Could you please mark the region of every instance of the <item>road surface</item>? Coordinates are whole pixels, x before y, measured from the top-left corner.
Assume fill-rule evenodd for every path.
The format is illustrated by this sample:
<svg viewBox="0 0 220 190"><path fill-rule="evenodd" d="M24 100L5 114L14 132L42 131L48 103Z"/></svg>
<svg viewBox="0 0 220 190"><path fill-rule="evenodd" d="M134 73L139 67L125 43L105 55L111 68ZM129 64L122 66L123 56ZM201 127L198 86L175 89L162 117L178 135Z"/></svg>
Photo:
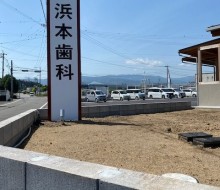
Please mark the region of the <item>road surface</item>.
<svg viewBox="0 0 220 190"><path fill-rule="evenodd" d="M106 102L98 102L100 103L92 102L82 102L82 106L84 107L97 106L107 105L111 105L126 104L124 105L133 104L140 104L144 103L146 104L150 103L167 102L183 102L187 101L191 102L192 107L197 105L197 98L174 98L172 99L153 99L137 100L132 100L128 101L126 100L122 101L118 100L110 100Z"/></svg>
<svg viewBox="0 0 220 190"><path fill-rule="evenodd" d="M42 107L47 101L47 97L39 97L26 95L22 95L20 99L14 99L13 101L5 102L0 102L0 121L2 121L11 117L17 115L30 109L36 109Z"/></svg>
<svg viewBox="0 0 220 190"><path fill-rule="evenodd" d="M26 111L30 109L37 109L42 107L47 108L47 97L39 97L26 95L22 95L20 99L16 99L10 102L0 102L0 121L2 121L6 119ZM171 102L186 101L190 101L192 106L196 106L197 104L197 98L182 98L184 99L178 98L179 99L175 98L171 99L154 99L138 100L134 100L126 101L128 100L120 101L116 101L110 100L106 102L101 102L97 103L93 102L82 102L82 106L85 107L94 106L111 105L126 104L124 105L133 104L140 104L144 103L146 104L150 103L163 102Z"/></svg>

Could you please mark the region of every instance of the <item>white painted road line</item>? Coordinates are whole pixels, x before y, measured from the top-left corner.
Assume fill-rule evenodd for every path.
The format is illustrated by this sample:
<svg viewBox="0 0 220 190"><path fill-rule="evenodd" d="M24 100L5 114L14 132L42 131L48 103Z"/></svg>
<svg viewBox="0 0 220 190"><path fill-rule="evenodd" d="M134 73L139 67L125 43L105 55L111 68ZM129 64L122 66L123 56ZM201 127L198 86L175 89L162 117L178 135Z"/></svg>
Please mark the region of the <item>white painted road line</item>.
<svg viewBox="0 0 220 190"><path fill-rule="evenodd" d="M0 105L0 107L3 107L17 102L21 100L20 98L19 100L18 100L8 103Z"/></svg>
<svg viewBox="0 0 220 190"><path fill-rule="evenodd" d="M44 105L39 108L39 109L43 109L48 103L47 101Z"/></svg>

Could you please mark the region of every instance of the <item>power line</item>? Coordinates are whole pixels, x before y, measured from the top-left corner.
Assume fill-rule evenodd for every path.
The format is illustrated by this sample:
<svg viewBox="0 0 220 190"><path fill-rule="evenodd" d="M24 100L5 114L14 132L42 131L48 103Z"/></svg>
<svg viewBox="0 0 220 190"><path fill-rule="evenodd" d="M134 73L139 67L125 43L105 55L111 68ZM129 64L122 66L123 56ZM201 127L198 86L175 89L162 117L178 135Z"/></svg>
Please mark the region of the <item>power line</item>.
<svg viewBox="0 0 220 190"><path fill-rule="evenodd" d="M19 40L12 41L2 42L0 44L9 44L14 43L27 41L39 39L40 38L34 37L36 38L30 38Z"/></svg>
<svg viewBox="0 0 220 190"><path fill-rule="evenodd" d="M0 2L6 6L6 7L10 8L10 9L15 11L19 14L28 19L40 25L41 26L45 27L45 24L43 24L37 21L31 17L25 14L21 11L14 7L8 3L5 2L5 0L1 0Z"/></svg>
<svg viewBox="0 0 220 190"><path fill-rule="evenodd" d="M205 39L209 39L209 37L204 35L195 34L195 36L191 36L183 34L178 36L176 35L161 35L149 34L127 33L115 32L117 33L107 32L103 32L93 31L86 29L85 30L81 30L81 32L86 33L92 35L94 35L105 38L117 38L122 39L120 38L133 39L131 38L138 39L136 38L143 40L143 39L150 40L161 40L178 39L200 39L204 40Z"/></svg>
<svg viewBox="0 0 220 190"><path fill-rule="evenodd" d="M44 57L46 53L45 46L46 46L46 42L45 39L46 41L45 35L45 31L44 29L43 37L41 43L40 49L39 53L38 58L35 65L39 65L37 64L41 65L41 61L42 62Z"/></svg>
<svg viewBox="0 0 220 190"><path fill-rule="evenodd" d="M92 42L96 45L108 51L109 51L114 54L126 59L131 61L135 63L144 64L142 65L147 65L144 61L131 59L130 57L124 55L109 47L105 45L99 41L85 34L82 36L85 40L86 39ZM162 66L154 66L157 67L164 67Z"/></svg>
<svg viewBox="0 0 220 190"><path fill-rule="evenodd" d="M26 52L19 51L15 49L10 48L3 46L1 46L2 48L7 49L14 52L27 56L36 57L38 58L38 56L31 54L30 54Z"/></svg>
<svg viewBox="0 0 220 190"><path fill-rule="evenodd" d="M82 58L93 61L100 63L104 63L110 65L121 67L125 68L138 69L143 70L143 68L134 67L130 66L128 66L117 64L112 63L108 62L95 59L82 56Z"/></svg>
<svg viewBox="0 0 220 190"><path fill-rule="evenodd" d="M46 16L43 5L42 0L40 0L41 6L45 20L45 23L47 23L46 18Z"/></svg>
<svg viewBox="0 0 220 190"><path fill-rule="evenodd" d="M158 71L158 70L155 71L156 68L154 67L152 68L148 67L147 69L142 67L131 66L123 65L112 63L106 61L94 59L95 58L90 58L83 56L81 57L84 59L94 61L100 64L104 63L105 64L119 67L131 69L134 69L142 71L145 70L150 71L146 74L157 74L161 75L162 70ZM183 73L182 68L174 68L175 72L174 70L175 75L181 76L185 76L187 75L192 76L186 72L184 72ZM173 67L171 66L169 66L169 71L173 70ZM166 67L168 66L164 66L162 67ZM106 69L106 66L102 66L105 67ZM189 71L191 70L186 70ZM164 74L165 76L165 71ZM179 71L176 71L177 70Z"/></svg>

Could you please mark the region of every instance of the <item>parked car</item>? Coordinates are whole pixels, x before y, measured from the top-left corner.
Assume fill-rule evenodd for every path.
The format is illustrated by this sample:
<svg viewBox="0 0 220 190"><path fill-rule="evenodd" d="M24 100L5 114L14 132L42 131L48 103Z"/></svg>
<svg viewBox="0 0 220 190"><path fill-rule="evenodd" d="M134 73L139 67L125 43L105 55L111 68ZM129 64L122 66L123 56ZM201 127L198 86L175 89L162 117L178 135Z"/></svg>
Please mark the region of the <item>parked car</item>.
<svg viewBox="0 0 220 190"><path fill-rule="evenodd" d="M141 89L127 89L126 91L130 96L131 99L139 100L140 99L145 100L145 93L141 92Z"/></svg>
<svg viewBox="0 0 220 190"><path fill-rule="evenodd" d="M174 97L177 98L182 98L186 97L186 93L179 89L173 88L172 88L174 93Z"/></svg>
<svg viewBox="0 0 220 190"><path fill-rule="evenodd" d="M168 95L168 99L169 97L170 99L174 97L174 93L173 89L169 88L162 88L160 89Z"/></svg>
<svg viewBox="0 0 220 190"><path fill-rule="evenodd" d="M168 98L172 98L174 95L172 90L170 89L162 88L152 87L154 88L149 88L148 91L148 98L165 98L163 99Z"/></svg>
<svg viewBox="0 0 220 190"><path fill-rule="evenodd" d="M197 97L197 92L195 91L190 90L192 89L183 89L183 93L184 91L186 95L186 97Z"/></svg>
<svg viewBox="0 0 220 190"><path fill-rule="evenodd" d="M111 92L111 98L114 100L119 100L123 101L124 100L128 100L128 101L132 98L130 96L126 91L122 90L115 90Z"/></svg>
<svg viewBox="0 0 220 190"><path fill-rule="evenodd" d="M91 90L87 92L86 97L86 101L89 102L91 101L96 102L102 101L106 102L107 100L106 94L105 94L100 90Z"/></svg>
<svg viewBox="0 0 220 190"><path fill-rule="evenodd" d="M34 92L30 92L29 94L30 96L34 96Z"/></svg>

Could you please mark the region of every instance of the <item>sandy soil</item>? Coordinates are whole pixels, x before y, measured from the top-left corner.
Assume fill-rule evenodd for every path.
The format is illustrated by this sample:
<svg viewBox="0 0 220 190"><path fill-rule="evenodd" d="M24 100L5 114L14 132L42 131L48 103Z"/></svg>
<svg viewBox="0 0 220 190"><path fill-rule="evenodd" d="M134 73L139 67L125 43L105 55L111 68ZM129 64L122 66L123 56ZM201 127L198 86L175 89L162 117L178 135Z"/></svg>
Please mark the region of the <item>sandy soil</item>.
<svg viewBox="0 0 220 190"><path fill-rule="evenodd" d="M160 175L165 173L174 172L190 175L198 179L200 183L211 184L211 185L220 186L220 148L213 149L196 146L178 139L178 133L183 132L204 132L209 133L215 136L220 136L220 111L216 110L196 110L190 110L166 113L150 114L145 114L133 116L115 116L103 118L83 118L82 122L67 123L61 126L61 123L45 122L33 133L31 138L24 147L25 149L85 161L107 165L154 174Z"/></svg>

